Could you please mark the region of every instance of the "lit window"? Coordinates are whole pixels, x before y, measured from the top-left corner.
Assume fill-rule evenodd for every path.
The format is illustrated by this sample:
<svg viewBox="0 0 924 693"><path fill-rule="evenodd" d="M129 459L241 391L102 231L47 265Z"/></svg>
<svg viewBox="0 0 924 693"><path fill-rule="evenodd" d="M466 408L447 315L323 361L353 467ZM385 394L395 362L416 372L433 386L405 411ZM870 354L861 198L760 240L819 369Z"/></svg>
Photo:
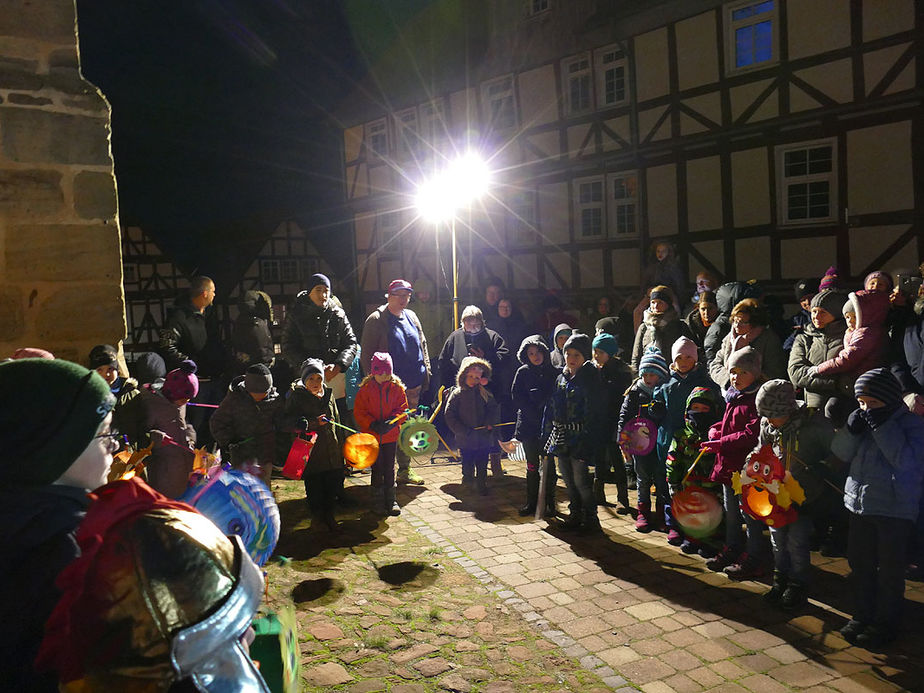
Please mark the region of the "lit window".
<svg viewBox="0 0 924 693"><path fill-rule="evenodd" d="M608 176L608 190L607 211L612 236L628 236L637 235L638 186L638 179L636 173L622 173L615 175Z"/></svg>
<svg viewBox="0 0 924 693"><path fill-rule="evenodd" d="M626 67L626 60L624 52L619 48L607 48L597 52L596 61L597 86L599 107L611 106L625 102L627 98Z"/></svg>
<svg viewBox="0 0 924 693"><path fill-rule="evenodd" d="M397 141L397 155L403 159L408 159L417 153L419 144L417 111L413 108L399 112L395 114Z"/></svg>
<svg viewBox="0 0 924 693"><path fill-rule="evenodd" d="M604 234L604 208L603 181L599 179L584 179L575 181L576 190L575 203L575 215L577 226L577 234L579 239L587 239L602 238Z"/></svg>
<svg viewBox="0 0 924 693"><path fill-rule="evenodd" d="M366 144L369 156L383 157L387 156L388 150L387 125L385 120L382 119L371 123L366 126Z"/></svg>
<svg viewBox="0 0 924 693"><path fill-rule="evenodd" d="M483 85L483 97L485 108L485 120L494 130L508 130L516 127L516 113L513 88L513 77L505 77Z"/></svg>
<svg viewBox="0 0 924 693"><path fill-rule="evenodd" d="M776 61L776 33L777 11L775 0L765 0L761 2L753 2L729 6L727 11L728 63L730 71L742 70L765 65Z"/></svg>
<svg viewBox="0 0 924 693"><path fill-rule="evenodd" d="M581 57L581 58L563 62L563 79L565 91L565 101L568 113L579 113L589 110L592 104L592 90L590 61L589 57Z"/></svg>
<svg viewBox="0 0 924 693"><path fill-rule="evenodd" d="M519 191L512 195L509 202L508 231L508 237L511 242L518 245L534 244L536 240L536 195L534 191Z"/></svg>
<svg viewBox="0 0 924 693"><path fill-rule="evenodd" d="M778 168L780 203L780 224L800 224L832 221L836 219L836 161L833 141L808 144L790 145L778 148Z"/></svg>

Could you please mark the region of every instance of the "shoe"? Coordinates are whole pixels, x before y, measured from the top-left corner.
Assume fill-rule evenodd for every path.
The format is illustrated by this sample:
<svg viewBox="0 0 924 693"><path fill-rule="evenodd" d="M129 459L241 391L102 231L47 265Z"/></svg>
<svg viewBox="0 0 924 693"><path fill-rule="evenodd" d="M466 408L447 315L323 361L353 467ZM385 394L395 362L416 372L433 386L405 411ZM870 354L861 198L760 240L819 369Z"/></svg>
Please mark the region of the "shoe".
<svg viewBox="0 0 924 693"><path fill-rule="evenodd" d="M696 553L704 559L708 560L714 558L717 554L717 552L713 546L706 544L701 544L697 549Z"/></svg>
<svg viewBox="0 0 924 693"><path fill-rule="evenodd" d="M528 504L518 509L518 515L522 517L530 516L535 514L536 508L535 504Z"/></svg>
<svg viewBox="0 0 924 693"><path fill-rule="evenodd" d="M582 523L580 515L574 514L570 514L565 520L559 523L559 528L565 531L575 531L579 529Z"/></svg>
<svg viewBox="0 0 924 693"><path fill-rule="evenodd" d="M743 552L736 563L728 566L724 569L725 574L731 579L739 581L752 579L762 577L766 572L764 564L761 559L748 555L747 552Z"/></svg>
<svg viewBox="0 0 924 693"><path fill-rule="evenodd" d="M593 491L594 499L598 505L603 506L607 505L604 482L600 479L596 478L593 481Z"/></svg>
<svg viewBox="0 0 924 693"><path fill-rule="evenodd" d="M711 558L706 561L706 568L715 572L721 572L727 567L733 565L737 560L741 552L725 545L722 550Z"/></svg>
<svg viewBox="0 0 924 693"><path fill-rule="evenodd" d="M602 528L600 523L598 517L594 516L586 519L584 521L578 529L578 533L582 535L590 535L602 532Z"/></svg>
<svg viewBox="0 0 924 693"><path fill-rule="evenodd" d="M331 533L335 533L339 532L339 526L335 517L334 513L332 511L324 512L323 519L324 523L328 529Z"/></svg>
<svg viewBox="0 0 924 693"><path fill-rule="evenodd" d="M462 482L463 487L470 487L475 485L475 479L474 475L463 475Z"/></svg>
<svg viewBox="0 0 924 693"><path fill-rule="evenodd" d="M683 544L684 538L682 534L675 528L669 528L667 535L667 541L670 545L675 546L680 546Z"/></svg>
<svg viewBox="0 0 924 693"><path fill-rule="evenodd" d="M875 650L884 647L897 639L898 635L897 629L893 628L887 628L876 624L865 629L856 636L855 644L869 650Z"/></svg>
<svg viewBox="0 0 924 693"><path fill-rule="evenodd" d="M680 545L681 551L686 554L694 554L698 553L699 549L698 545L694 542L690 540L685 538Z"/></svg>
<svg viewBox="0 0 924 693"><path fill-rule="evenodd" d="M631 508L626 504L621 504L617 506L616 513L619 515L627 515L631 514Z"/></svg>
<svg viewBox="0 0 924 693"><path fill-rule="evenodd" d="M858 644L858 637L867 629L867 624L851 618L839 631L840 635L848 642L852 644Z"/></svg>
<svg viewBox="0 0 924 693"><path fill-rule="evenodd" d="M762 596L763 603L773 606L779 606L783 597L787 590L788 579L786 575L774 570L773 582L770 590Z"/></svg>
<svg viewBox="0 0 924 693"><path fill-rule="evenodd" d="M637 505L638 512L635 523L635 531L642 533L647 533L651 531L652 527L649 519L650 511L650 505L641 503Z"/></svg>
<svg viewBox="0 0 924 693"><path fill-rule="evenodd" d="M393 499L390 504L390 508L386 502L386 514L390 516L401 516L401 509L396 500Z"/></svg>
<svg viewBox="0 0 924 693"><path fill-rule="evenodd" d="M808 600L805 588L801 583L791 581L785 590L780 600L780 606L786 610L794 610L800 608L806 604Z"/></svg>
<svg viewBox="0 0 924 693"><path fill-rule="evenodd" d="M400 471L399 472L396 480L398 484L424 485L424 481L414 470L409 468L406 472Z"/></svg>

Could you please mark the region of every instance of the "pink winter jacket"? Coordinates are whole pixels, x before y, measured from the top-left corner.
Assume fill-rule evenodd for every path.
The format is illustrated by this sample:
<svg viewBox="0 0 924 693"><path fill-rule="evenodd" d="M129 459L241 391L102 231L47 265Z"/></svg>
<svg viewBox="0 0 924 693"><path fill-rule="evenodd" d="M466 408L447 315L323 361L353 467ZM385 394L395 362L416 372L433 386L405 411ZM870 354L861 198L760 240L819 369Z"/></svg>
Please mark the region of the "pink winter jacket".
<svg viewBox="0 0 924 693"><path fill-rule="evenodd" d="M844 348L833 358L818 365L817 374L821 376L828 376L843 374L856 378L866 371L884 365L888 337L886 323L890 303L888 293L862 290L850 294L850 300L856 310L856 329L847 331L844 338Z"/></svg>

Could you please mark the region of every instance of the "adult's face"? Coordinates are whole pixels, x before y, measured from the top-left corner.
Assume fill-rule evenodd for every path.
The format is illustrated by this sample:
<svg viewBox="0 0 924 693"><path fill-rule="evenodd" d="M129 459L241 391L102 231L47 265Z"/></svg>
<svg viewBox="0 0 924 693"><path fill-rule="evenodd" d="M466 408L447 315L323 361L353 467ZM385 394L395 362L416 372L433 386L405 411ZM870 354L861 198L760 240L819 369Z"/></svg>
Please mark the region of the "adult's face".
<svg viewBox="0 0 924 693"><path fill-rule="evenodd" d="M491 306L497 305L502 293L500 287L496 285L491 285L486 288L485 297L487 304Z"/></svg>
<svg viewBox="0 0 924 693"><path fill-rule="evenodd" d="M751 321L751 317L746 313L742 313L734 316L731 321L733 329L735 335L742 336L749 334L753 328Z"/></svg>
<svg viewBox="0 0 924 693"><path fill-rule="evenodd" d="M512 305L510 301L505 299L501 299L497 304L498 312L499 317L504 318L509 318L512 314Z"/></svg>
<svg viewBox="0 0 924 693"><path fill-rule="evenodd" d="M473 317L467 317L462 320L463 330L466 332L472 334L478 334L483 328L483 322L477 318Z"/></svg>
<svg viewBox="0 0 924 693"><path fill-rule="evenodd" d="M699 305L699 310L702 320L707 323L711 323L718 315L718 309L716 305L707 302Z"/></svg>
<svg viewBox="0 0 924 693"><path fill-rule="evenodd" d="M387 305L389 311L396 315L400 315L407 306L410 300L411 291L404 289L399 289L389 294L387 298Z"/></svg>
<svg viewBox="0 0 924 693"><path fill-rule="evenodd" d="M312 289L309 293L309 298L315 305L320 307L325 305L330 295L330 290L325 284L320 284L312 288Z"/></svg>
<svg viewBox="0 0 924 693"><path fill-rule="evenodd" d="M657 246L655 251L656 257L659 262L663 262L668 257L670 250L668 245L662 243Z"/></svg>
<svg viewBox="0 0 924 693"><path fill-rule="evenodd" d="M597 303L597 313L602 317L608 317L611 313L611 306L609 298L605 297L601 297Z"/></svg>
<svg viewBox="0 0 924 693"><path fill-rule="evenodd" d="M705 291L714 291L716 287L708 276L703 274L698 274L696 278L696 283L697 293L702 293Z"/></svg>
<svg viewBox="0 0 924 693"><path fill-rule="evenodd" d="M96 437L92 439L87 447L59 479L53 482L57 485L62 485L91 490L95 489L105 484L113 460L112 456L119 446L117 440L109 435L113 415L109 413L99 426Z"/></svg>

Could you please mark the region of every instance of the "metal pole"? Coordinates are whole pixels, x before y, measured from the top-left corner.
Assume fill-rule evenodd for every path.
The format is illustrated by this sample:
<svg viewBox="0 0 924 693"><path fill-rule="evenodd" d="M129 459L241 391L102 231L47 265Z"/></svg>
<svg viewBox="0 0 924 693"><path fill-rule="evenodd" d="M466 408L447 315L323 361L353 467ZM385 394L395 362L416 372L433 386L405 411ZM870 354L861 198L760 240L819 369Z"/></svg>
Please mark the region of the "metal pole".
<svg viewBox="0 0 924 693"><path fill-rule="evenodd" d="M454 330L460 326L459 315L459 302L457 280L457 254L456 231L456 222L454 214L451 221L452 266L453 292L453 310L454 322L452 328Z"/></svg>

